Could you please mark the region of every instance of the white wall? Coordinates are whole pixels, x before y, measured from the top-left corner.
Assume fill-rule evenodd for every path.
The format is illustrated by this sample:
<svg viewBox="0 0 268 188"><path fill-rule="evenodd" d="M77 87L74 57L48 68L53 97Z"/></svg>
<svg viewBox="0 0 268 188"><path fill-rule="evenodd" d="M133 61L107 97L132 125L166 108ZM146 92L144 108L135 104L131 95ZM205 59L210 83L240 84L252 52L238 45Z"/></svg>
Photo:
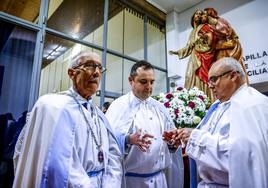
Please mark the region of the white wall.
<svg viewBox="0 0 268 188"><path fill-rule="evenodd" d="M220 16L224 18L230 23L237 33L240 39L244 52L245 62L249 68L247 69L249 76L250 84L254 84L268 81L268 4L268 0L225 0L223 1L207 0L181 13L172 12L167 15L167 50L177 50L185 46L187 42L191 29L190 20L193 13L198 9L203 9L207 7L211 7L215 8ZM180 61L177 57L168 55L168 76L171 77L178 75L183 78L177 81L179 85L183 85L185 73L186 65L188 61L188 57Z"/></svg>

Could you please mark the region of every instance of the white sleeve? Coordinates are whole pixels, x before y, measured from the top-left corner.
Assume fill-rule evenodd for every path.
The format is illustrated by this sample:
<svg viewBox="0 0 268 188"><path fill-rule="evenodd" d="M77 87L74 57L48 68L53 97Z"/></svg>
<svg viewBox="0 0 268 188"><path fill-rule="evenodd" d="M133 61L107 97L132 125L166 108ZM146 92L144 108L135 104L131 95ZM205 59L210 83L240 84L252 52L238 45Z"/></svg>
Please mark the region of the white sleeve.
<svg viewBox="0 0 268 188"><path fill-rule="evenodd" d="M87 188L91 186L92 186L90 180L90 179L87 174L82 165L79 158L78 157L77 152L74 146L72 152L72 156L70 159L70 166L69 173L68 186L69 188L78 187L83 188Z"/></svg>
<svg viewBox="0 0 268 188"><path fill-rule="evenodd" d="M122 155L119 148L117 143L115 139L111 134L112 133L108 132L109 142L108 164L107 167L106 171L103 176L103 187L121 187L122 175L123 175L122 164Z"/></svg>
<svg viewBox="0 0 268 188"><path fill-rule="evenodd" d="M209 132L204 130L194 129L191 134L190 138L188 142L186 150L187 154L197 162L202 163L208 166L209 167L219 170L228 170L228 161L229 139L229 134L225 135L217 134L213 135Z"/></svg>
<svg viewBox="0 0 268 188"><path fill-rule="evenodd" d="M26 133L27 126L25 125L22 130L20 134L19 135L19 136L15 145L13 157L14 173L14 174L16 173L16 169L18 164L19 157L22 149L23 142L25 135L25 131Z"/></svg>
<svg viewBox="0 0 268 188"><path fill-rule="evenodd" d="M21 152L24 138L25 136L26 129L28 128L28 124L30 117L30 112L28 112L26 116L26 120L25 124L20 133L16 143L15 146L13 157L14 173L14 174L16 173L16 169L18 164L19 156Z"/></svg>

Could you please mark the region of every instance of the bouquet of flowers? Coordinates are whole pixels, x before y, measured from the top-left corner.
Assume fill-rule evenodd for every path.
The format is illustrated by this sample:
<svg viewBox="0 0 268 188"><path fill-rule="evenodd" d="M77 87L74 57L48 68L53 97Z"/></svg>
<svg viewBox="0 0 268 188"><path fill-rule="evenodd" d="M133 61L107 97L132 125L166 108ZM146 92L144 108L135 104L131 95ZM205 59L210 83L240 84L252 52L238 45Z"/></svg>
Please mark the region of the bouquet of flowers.
<svg viewBox="0 0 268 188"><path fill-rule="evenodd" d="M164 105L168 110L175 123L176 127L189 127L193 128L197 126L205 115L208 107L209 107L210 103L210 102L209 98L205 95L203 91L201 91L196 87L193 88L188 90L184 88L178 87L171 92L166 94L162 93L155 97L157 100L164 104Z"/></svg>

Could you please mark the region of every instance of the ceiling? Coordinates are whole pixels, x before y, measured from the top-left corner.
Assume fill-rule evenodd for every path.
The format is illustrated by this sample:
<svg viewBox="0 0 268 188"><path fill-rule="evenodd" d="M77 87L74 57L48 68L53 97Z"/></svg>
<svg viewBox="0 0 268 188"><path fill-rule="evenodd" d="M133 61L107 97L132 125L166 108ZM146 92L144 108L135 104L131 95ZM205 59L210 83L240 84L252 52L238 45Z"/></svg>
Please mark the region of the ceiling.
<svg viewBox="0 0 268 188"><path fill-rule="evenodd" d="M18 17L26 20L32 22L37 18L39 12L40 4L40 0L0 0L0 11L6 12L7 13Z"/></svg>
<svg viewBox="0 0 268 188"><path fill-rule="evenodd" d="M168 13L174 10L175 11L179 13L192 7L198 4L204 0L145 0L150 3L159 9L166 13Z"/></svg>
<svg viewBox="0 0 268 188"><path fill-rule="evenodd" d="M47 27L51 28L69 35L74 35L78 38L82 38L103 23L103 8L102 10L104 0L79 0L75 3L71 0L64 0L48 19L47 23ZM160 25L165 25L165 20L166 14L174 10L180 12L189 8L201 2L203 0L138 0L121 0L122 3L125 2L130 3L139 9L146 12L159 20ZM0 10L31 22L35 22L38 18L40 5L41 0L0 0ZM43 67L47 65L60 55L65 51L73 46L74 42L67 41L54 36L47 33L44 48L43 61L42 63ZM117 14L125 5L120 3L118 0L109 2L109 18L110 18ZM69 10L73 10L74 14L70 14ZM100 16L96 17L95 14ZM91 18L89 23L89 18Z"/></svg>

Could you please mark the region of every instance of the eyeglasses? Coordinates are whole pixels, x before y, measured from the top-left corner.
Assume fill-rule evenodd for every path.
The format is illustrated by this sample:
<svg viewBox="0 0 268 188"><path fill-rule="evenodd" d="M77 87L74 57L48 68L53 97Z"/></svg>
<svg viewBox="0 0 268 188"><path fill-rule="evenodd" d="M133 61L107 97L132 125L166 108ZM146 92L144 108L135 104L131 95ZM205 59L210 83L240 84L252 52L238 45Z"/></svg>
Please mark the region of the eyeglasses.
<svg viewBox="0 0 268 188"><path fill-rule="evenodd" d="M229 73L233 71L234 70L231 70L227 71L217 76L212 76L208 79L208 83L211 84L215 84L218 79Z"/></svg>
<svg viewBox="0 0 268 188"><path fill-rule="evenodd" d="M93 60L89 61L86 61L86 62L75 67L73 68L75 69L77 68L82 69L79 67L83 67L81 68L92 71L95 71L97 67L98 67L101 73L104 73L107 69L100 64L95 63L95 61L91 61Z"/></svg>

